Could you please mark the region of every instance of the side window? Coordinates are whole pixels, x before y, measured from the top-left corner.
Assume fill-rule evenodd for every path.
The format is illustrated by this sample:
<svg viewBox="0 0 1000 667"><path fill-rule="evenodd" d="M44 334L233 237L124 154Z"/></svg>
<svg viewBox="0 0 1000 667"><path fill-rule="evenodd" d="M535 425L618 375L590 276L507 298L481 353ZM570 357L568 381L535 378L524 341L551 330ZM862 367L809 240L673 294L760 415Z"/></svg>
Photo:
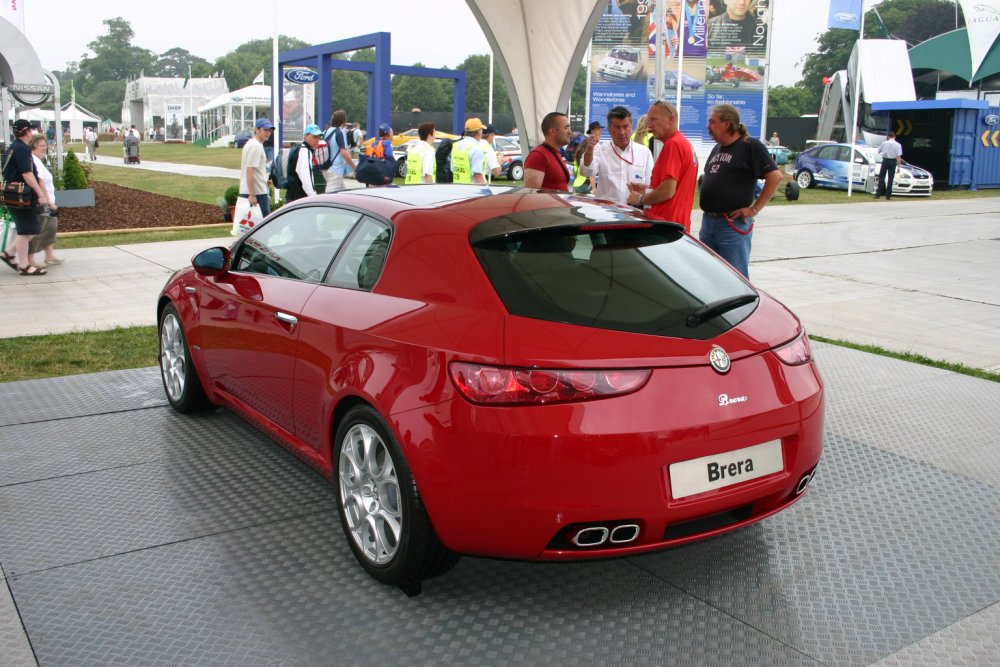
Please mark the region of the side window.
<svg viewBox="0 0 1000 667"><path fill-rule="evenodd" d="M369 217L365 217L343 247L326 282L329 284L348 288L371 289L381 273L388 250L390 235L390 231L387 226Z"/></svg>
<svg viewBox="0 0 1000 667"><path fill-rule="evenodd" d="M341 245L361 216L357 212L325 206L310 206L292 210L271 220L248 235L238 249L232 265L233 270L315 282L322 280Z"/></svg>

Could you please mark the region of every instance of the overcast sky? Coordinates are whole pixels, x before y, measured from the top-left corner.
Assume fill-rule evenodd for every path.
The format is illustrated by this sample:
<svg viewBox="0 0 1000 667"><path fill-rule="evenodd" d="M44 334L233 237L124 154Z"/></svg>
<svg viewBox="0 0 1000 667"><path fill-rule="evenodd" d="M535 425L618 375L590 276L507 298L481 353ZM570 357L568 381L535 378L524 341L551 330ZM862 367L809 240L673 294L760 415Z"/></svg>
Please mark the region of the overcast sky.
<svg viewBox="0 0 1000 667"><path fill-rule="evenodd" d="M86 45L98 36L106 33L105 19L120 16L127 20L135 33L133 45L160 53L177 46L211 62L248 40L272 37L272 0L170 0L165 2L92 0L86 4L75 0L21 0L25 10L25 32L46 69L59 70L89 52ZM458 66L469 54L488 53L487 41L464 0L378 0L371 2L280 0L279 32L315 44L381 31L392 33L392 64L412 65L419 61L427 67ZM800 77L802 57L815 49L815 40L826 28L829 0L771 0L774 14L770 85L793 85Z"/></svg>

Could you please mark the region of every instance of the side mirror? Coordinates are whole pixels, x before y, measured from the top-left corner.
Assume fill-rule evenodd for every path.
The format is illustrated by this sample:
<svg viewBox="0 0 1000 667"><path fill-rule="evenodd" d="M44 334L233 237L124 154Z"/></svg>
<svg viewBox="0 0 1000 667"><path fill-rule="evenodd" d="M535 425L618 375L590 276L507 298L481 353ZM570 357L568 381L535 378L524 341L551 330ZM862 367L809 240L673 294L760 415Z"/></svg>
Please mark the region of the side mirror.
<svg viewBox="0 0 1000 667"><path fill-rule="evenodd" d="M193 267L198 274L206 276L218 276L224 274L229 271L231 258L231 254L229 249L224 247L213 247L200 252L193 257L191 261Z"/></svg>

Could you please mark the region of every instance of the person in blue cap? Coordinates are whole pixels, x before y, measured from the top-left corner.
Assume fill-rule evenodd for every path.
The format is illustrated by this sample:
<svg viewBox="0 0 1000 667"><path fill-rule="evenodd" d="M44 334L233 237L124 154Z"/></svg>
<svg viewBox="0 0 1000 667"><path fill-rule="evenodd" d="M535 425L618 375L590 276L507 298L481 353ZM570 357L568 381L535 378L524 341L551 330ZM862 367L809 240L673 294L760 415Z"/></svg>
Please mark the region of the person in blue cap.
<svg viewBox="0 0 1000 667"><path fill-rule="evenodd" d="M269 192L267 184L267 159L263 144L271 135L275 127L268 118L259 118L255 123L255 127L253 135L246 143L242 149L240 174L239 197L248 199L251 207L259 205L262 218L269 216Z"/></svg>
<svg viewBox="0 0 1000 667"><path fill-rule="evenodd" d="M292 147L289 154L289 163L288 185L286 193L286 198L288 202L317 194L314 186L312 173L313 165L313 154L323 134L322 128L315 124L311 124L305 127L303 142Z"/></svg>

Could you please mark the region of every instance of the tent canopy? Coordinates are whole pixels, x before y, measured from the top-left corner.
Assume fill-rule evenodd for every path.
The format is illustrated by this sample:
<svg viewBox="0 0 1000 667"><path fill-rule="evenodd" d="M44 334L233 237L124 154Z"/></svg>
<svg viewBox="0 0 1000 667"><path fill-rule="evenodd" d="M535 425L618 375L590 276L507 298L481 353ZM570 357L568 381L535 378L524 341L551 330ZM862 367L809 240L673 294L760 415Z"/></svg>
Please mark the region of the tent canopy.
<svg viewBox="0 0 1000 667"><path fill-rule="evenodd" d="M203 112L208 110L233 104L256 105L266 106L270 108L272 102L271 97L271 86L256 84L219 95L198 108L198 112Z"/></svg>
<svg viewBox="0 0 1000 667"><path fill-rule="evenodd" d="M548 113L554 111L568 112L570 94L591 37L608 0L551 0L547 3L536 0L466 0L483 31L497 59L508 91L524 148L533 147L544 141L540 131L541 120Z"/></svg>
<svg viewBox="0 0 1000 667"><path fill-rule="evenodd" d="M963 79L971 84L1000 74L1000 40L994 43L977 71L973 72L968 34L965 27L929 39L913 47L909 52L910 64L913 69L938 70L951 73Z"/></svg>

